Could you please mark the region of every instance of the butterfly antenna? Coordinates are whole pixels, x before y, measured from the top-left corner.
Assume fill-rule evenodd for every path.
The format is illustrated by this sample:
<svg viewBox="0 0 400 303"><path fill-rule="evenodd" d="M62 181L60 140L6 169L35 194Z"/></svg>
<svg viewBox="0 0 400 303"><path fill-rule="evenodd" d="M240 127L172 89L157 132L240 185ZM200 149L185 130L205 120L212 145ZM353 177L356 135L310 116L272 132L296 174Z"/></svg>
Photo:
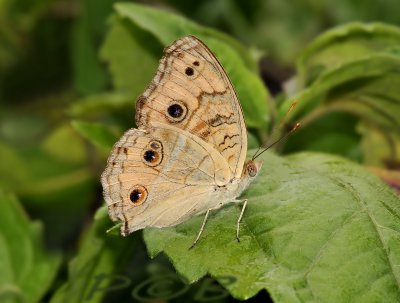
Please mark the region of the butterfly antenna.
<svg viewBox="0 0 400 303"><path fill-rule="evenodd" d="M287 111L284 116L281 120L277 128L279 129L282 128L283 125L286 121L289 114L294 108L297 105L298 101L299 100L295 100L291 105Z"/></svg>
<svg viewBox="0 0 400 303"><path fill-rule="evenodd" d="M253 156L252 159L253 160L270 148L280 142L286 138L293 132L298 128L301 126L298 122L290 131L274 142L263 149L263 150L260 154L259 152L262 148L261 146L259 147ZM295 100L291 105L278 125L279 126L275 126L271 133L270 137L274 137L274 134L278 131L276 130L281 129L286 121L289 114L297 104L299 100Z"/></svg>
<svg viewBox="0 0 400 303"><path fill-rule="evenodd" d="M275 141L269 145L264 148L261 152L259 152L260 148L257 151L252 158L252 160L254 160L266 151L272 147L285 139L300 127L300 123L296 123L294 127L285 134Z"/></svg>
<svg viewBox="0 0 400 303"><path fill-rule="evenodd" d="M253 161L255 158L255 157L262 147L260 145L257 150L254 154L252 158Z"/></svg>

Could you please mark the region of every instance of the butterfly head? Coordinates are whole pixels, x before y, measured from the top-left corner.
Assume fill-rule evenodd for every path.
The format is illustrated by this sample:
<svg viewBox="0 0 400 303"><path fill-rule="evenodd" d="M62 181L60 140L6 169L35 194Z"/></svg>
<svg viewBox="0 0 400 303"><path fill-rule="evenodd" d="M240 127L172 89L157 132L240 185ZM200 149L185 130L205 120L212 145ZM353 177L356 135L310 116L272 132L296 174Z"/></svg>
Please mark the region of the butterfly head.
<svg viewBox="0 0 400 303"><path fill-rule="evenodd" d="M250 160L249 161L245 163L243 172L244 176L247 176L251 178L255 178L258 174L262 166L263 162L262 161L258 161Z"/></svg>
<svg viewBox="0 0 400 303"><path fill-rule="evenodd" d="M259 161L249 160L244 164L242 174L240 179L235 180L237 183L234 182L236 187L232 192L240 193L244 191L257 176L262 166L263 162Z"/></svg>

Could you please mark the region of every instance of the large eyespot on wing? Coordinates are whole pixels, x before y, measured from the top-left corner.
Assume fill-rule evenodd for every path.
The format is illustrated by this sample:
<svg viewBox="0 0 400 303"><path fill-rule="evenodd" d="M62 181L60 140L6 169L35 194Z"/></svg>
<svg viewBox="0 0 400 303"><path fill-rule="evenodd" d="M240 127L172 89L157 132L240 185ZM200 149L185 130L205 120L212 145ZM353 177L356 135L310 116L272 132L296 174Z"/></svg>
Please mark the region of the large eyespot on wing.
<svg viewBox="0 0 400 303"><path fill-rule="evenodd" d="M187 131L195 135L211 145L225 158L229 165L232 174L238 178L241 176L247 149L247 134L242 112L236 93L227 75L213 53L197 38L190 36L175 41L172 45L165 49L165 55L161 60L155 76L143 94L138 98L136 106L136 124L141 127L148 127L155 121L173 126Z"/></svg>
<svg viewBox="0 0 400 303"><path fill-rule="evenodd" d="M123 221L122 234L126 235L136 230L149 226L163 227L177 224L194 211L202 210L201 206L193 205L200 204L201 200L193 200L193 191L205 196L214 191L215 186L226 184L231 178L230 170L222 156L201 140L188 133L167 125L156 123L156 127L152 127L148 130L132 129L127 131L115 145L108 160L108 164L101 178L104 197L108 206L110 216L113 221ZM171 212L173 208L177 215L166 217L161 214Z"/></svg>
<svg viewBox="0 0 400 303"><path fill-rule="evenodd" d="M142 204L147 200L148 194L146 187L138 184L136 184L128 191L129 197L129 199L133 206L137 206Z"/></svg>

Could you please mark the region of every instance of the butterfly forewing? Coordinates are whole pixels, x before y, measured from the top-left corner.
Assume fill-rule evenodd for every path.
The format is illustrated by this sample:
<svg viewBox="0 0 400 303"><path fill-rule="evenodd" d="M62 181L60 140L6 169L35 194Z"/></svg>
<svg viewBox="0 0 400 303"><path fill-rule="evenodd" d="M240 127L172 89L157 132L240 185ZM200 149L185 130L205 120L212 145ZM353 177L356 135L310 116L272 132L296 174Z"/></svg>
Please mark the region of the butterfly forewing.
<svg viewBox="0 0 400 303"><path fill-rule="evenodd" d="M194 37L186 37L176 41L165 50L165 55L161 60L157 73L149 86L138 100L136 110L136 123L141 128L146 128L156 121L187 131L208 143L221 154L228 164L232 175L237 178L241 176L247 149L247 136L241 108L234 90L227 75L211 51L200 41Z"/></svg>

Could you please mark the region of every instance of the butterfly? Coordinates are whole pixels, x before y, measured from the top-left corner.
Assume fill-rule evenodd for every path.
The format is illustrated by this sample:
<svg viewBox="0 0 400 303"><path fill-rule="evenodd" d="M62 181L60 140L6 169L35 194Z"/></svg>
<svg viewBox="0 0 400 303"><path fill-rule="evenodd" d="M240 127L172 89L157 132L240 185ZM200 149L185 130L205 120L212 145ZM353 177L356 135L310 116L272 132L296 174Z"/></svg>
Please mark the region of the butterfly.
<svg viewBox="0 0 400 303"><path fill-rule="evenodd" d="M197 243L203 230L210 212L217 209L230 202L243 203L237 222L236 236L239 242L240 223L248 201L237 199L256 177L263 163L250 160L246 162L247 144L247 134L242 110L236 93L227 75L219 62L210 49L196 37L188 36L175 41L165 49L155 76L142 95L137 99L135 120L137 127L126 131L112 149L107 166L101 177L104 196L111 220L121 222L121 234L125 236L135 231L148 227L164 228L177 225L196 215L205 214L202 225L191 247Z"/></svg>

